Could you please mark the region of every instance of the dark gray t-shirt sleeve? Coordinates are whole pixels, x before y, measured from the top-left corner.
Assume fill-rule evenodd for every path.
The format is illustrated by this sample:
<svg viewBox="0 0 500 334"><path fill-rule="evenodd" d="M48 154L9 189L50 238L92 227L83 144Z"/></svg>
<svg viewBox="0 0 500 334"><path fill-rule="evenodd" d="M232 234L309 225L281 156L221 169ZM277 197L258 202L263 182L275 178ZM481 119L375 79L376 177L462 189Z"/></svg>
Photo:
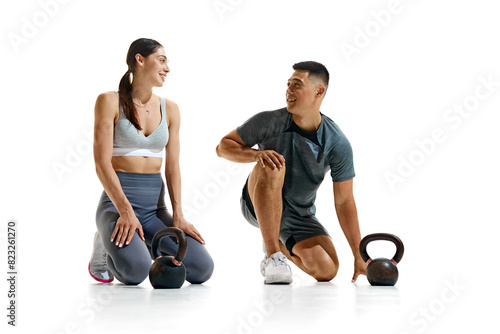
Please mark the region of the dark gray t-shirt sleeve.
<svg viewBox="0 0 500 334"><path fill-rule="evenodd" d="M352 148L349 141L345 136L341 136L339 140L332 150L329 155L329 162L331 170L331 175L333 182L338 182L345 181L351 179L355 176L353 160L353 153Z"/></svg>
<svg viewBox="0 0 500 334"><path fill-rule="evenodd" d="M237 128L238 133L247 147L252 147L257 144L264 142L269 139L278 135L283 131L283 127L285 124L284 120L286 120L286 112L279 110L274 111L266 111L258 113L251 117L247 121Z"/></svg>

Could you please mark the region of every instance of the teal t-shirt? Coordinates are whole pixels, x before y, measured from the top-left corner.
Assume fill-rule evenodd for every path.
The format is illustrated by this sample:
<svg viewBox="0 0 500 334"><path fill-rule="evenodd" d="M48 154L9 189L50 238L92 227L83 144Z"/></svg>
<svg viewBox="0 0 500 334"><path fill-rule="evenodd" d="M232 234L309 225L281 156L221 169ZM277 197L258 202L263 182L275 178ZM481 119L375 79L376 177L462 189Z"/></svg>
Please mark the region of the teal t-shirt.
<svg viewBox="0 0 500 334"><path fill-rule="evenodd" d="M295 214L301 217L314 216L316 209L314 205L317 190L329 169L333 182L338 182L352 179L355 175L353 163L353 155L351 145L336 123L323 114L319 129L314 133L303 132L293 121L292 114L288 112L286 108L258 113L237 128L238 133L247 147L258 145L259 150L273 150L284 156L286 169L283 191L284 206L288 207L286 211L291 210Z"/></svg>

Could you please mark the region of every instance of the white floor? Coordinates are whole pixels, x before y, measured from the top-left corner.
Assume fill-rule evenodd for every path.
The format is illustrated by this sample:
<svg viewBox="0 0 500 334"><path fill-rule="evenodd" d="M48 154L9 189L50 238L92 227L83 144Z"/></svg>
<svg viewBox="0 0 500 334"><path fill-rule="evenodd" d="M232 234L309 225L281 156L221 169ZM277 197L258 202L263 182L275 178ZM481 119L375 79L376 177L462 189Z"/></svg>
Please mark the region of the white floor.
<svg viewBox="0 0 500 334"><path fill-rule="evenodd" d="M50 285L50 280L42 281L40 286L21 281L23 288L18 302L21 306L16 330L25 333L112 333L116 332L135 333L155 332L174 333L218 333L222 334L243 333L304 333L308 332L373 333L427 333L478 332L491 333L495 310L484 306L486 301L499 294L487 288L483 289L467 280L466 276L453 276L441 273L436 277L417 277L424 273L400 265L400 279L395 287L371 287L365 277L360 277L356 284L350 283L350 268L346 265L332 283L318 283L294 267L294 283L290 285L264 285L258 269L258 262L252 267L235 263L232 277L223 267L208 283L201 285L186 284L179 290L154 290L148 280L137 286L125 286L119 283L103 284L97 283L86 277L77 282L71 280Z"/></svg>

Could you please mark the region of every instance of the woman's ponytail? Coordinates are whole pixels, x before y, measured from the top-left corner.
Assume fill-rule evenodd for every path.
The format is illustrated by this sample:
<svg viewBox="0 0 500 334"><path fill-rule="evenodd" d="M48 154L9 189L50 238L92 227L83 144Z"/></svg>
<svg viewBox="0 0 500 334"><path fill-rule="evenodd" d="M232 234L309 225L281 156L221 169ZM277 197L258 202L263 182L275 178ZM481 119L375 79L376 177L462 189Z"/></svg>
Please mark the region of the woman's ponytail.
<svg viewBox="0 0 500 334"><path fill-rule="evenodd" d="M135 106L132 99L132 83L130 78L130 74L133 77L136 64L136 60L135 58L136 54L140 54L145 58L157 51L158 48L163 46L160 43L154 40L145 38L139 38L130 45L127 55L126 61L128 66L128 70L120 80L118 93L120 101L119 104L126 118L140 131L142 130L139 124Z"/></svg>
<svg viewBox="0 0 500 334"><path fill-rule="evenodd" d="M118 93L120 101L120 110L122 110L126 118L140 131L143 129L140 126L137 118L136 109L132 99L132 93L131 95L132 88L131 84L130 75L132 73L129 68L120 80Z"/></svg>

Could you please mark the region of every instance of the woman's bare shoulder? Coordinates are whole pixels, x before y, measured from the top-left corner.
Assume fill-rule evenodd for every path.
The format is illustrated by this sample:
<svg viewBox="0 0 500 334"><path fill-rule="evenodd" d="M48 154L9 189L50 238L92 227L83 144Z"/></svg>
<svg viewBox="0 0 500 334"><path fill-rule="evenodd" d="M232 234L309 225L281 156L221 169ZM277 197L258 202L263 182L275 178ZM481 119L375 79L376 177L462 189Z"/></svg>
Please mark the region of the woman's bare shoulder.
<svg viewBox="0 0 500 334"><path fill-rule="evenodd" d="M115 91L110 91L99 94L96 100L95 110L96 114L101 114L99 115L109 117L113 116L114 119L119 114L118 97Z"/></svg>
<svg viewBox="0 0 500 334"><path fill-rule="evenodd" d="M177 104L173 101L169 99L165 98L164 98L166 105L167 109L174 109L178 110L179 108Z"/></svg>

